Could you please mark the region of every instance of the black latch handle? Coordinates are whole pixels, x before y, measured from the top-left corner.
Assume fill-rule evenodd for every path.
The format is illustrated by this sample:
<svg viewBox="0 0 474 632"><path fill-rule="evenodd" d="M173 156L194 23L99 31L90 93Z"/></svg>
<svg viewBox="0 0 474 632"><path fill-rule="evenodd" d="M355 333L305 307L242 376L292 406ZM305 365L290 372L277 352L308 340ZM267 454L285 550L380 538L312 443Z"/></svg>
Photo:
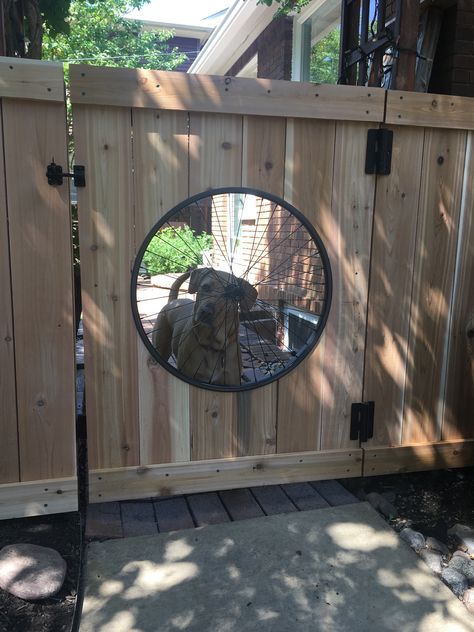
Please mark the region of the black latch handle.
<svg viewBox="0 0 474 632"><path fill-rule="evenodd" d="M61 165L57 165L54 161L47 166L46 176L48 180L48 184L52 186L59 186L63 184L63 180L65 177L69 178L73 178L74 185L77 187L85 187L85 166L75 165L73 168L73 173L69 173L63 172L63 169Z"/></svg>

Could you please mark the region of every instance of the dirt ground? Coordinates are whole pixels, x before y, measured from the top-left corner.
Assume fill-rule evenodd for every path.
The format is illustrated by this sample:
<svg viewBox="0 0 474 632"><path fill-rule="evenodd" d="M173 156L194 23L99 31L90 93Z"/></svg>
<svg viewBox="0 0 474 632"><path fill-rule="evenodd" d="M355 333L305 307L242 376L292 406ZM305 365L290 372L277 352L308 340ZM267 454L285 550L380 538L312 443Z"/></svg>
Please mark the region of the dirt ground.
<svg viewBox="0 0 474 632"><path fill-rule="evenodd" d="M406 526L419 530L426 536L431 535L448 544L447 529L457 522L474 527L474 468L469 468L363 478L347 479L341 481L348 489L361 498L366 494L375 491L385 496L398 510L399 516L388 521L397 531ZM0 590L0 632L68 632L72 629L78 586L80 562L80 521L78 512L18 520L8 520L0 522L0 539L1 547L12 543L27 542L56 548L66 560L68 568L65 584L59 594L53 598L40 602L27 602Z"/></svg>
<svg viewBox="0 0 474 632"><path fill-rule="evenodd" d="M14 543L31 543L54 548L60 553L67 563L67 575L62 589L56 596L42 601L30 602L16 597L0 589L0 632L70 632L73 621L78 585L80 562L80 520L78 512L48 516L0 521L0 542L2 547Z"/></svg>
<svg viewBox="0 0 474 632"><path fill-rule="evenodd" d="M407 525L427 536L433 536L448 544L447 529L459 522L474 528L474 467L467 468L391 475L363 478L347 479L340 482L361 499L370 492L377 492L385 496L399 512L399 517L387 521L398 531Z"/></svg>

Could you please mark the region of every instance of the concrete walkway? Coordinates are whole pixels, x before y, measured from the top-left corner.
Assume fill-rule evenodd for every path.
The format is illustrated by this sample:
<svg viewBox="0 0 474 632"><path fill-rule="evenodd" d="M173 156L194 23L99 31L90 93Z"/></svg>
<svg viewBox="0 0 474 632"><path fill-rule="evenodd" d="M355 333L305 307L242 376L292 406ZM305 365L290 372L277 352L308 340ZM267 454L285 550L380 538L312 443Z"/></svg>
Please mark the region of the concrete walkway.
<svg viewBox="0 0 474 632"><path fill-rule="evenodd" d="M474 620L461 603L366 503L361 503L214 525L171 533L94 543L90 544L81 632L379 632L465 632L474 630Z"/></svg>

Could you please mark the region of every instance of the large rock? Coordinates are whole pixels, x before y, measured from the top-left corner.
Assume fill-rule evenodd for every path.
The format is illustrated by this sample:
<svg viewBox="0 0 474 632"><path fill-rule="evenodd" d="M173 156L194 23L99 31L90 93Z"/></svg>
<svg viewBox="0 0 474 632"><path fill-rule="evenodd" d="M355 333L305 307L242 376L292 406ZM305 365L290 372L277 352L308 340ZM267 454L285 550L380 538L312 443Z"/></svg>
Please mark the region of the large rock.
<svg viewBox="0 0 474 632"><path fill-rule="evenodd" d="M398 512L394 505L388 501L385 497L380 494L376 492L372 492L366 495L366 499L374 508L387 518L392 519L398 517Z"/></svg>
<svg viewBox="0 0 474 632"><path fill-rule="evenodd" d="M467 557L456 555L458 556L453 556L449 563L449 567L461 573L466 577L469 582L470 586L474 586L474 561Z"/></svg>
<svg viewBox="0 0 474 632"><path fill-rule="evenodd" d="M474 614L474 588L470 588L464 593L463 597L463 601L468 611Z"/></svg>
<svg viewBox="0 0 474 632"><path fill-rule="evenodd" d="M419 550L419 555L432 571L438 575L442 573L443 568L442 563L442 556L440 552L431 550L427 548Z"/></svg>
<svg viewBox="0 0 474 632"><path fill-rule="evenodd" d="M468 580L464 575L457 571L451 568L447 567L442 572L441 577L442 581L446 584L457 597L462 598L464 594L469 587Z"/></svg>
<svg viewBox="0 0 474 632"><path fill-rule="evenodd" d="M426 542L424 537L421 533L414 530L410 528L404 528L400 533L400 537L412 548L416 551L420 551L422 549L426 547Z"/></svg>
<svg viewBox="0 0 474 632"><path fill-rule="evenodd" d="M12 594L23 599L32 600L41 600L52 596L58 592L63 585L66 573L66 562L55 549L31 544L15 544L3 547L0 552L0 587Z"/></svg>
<svg viewBox="0 0 474 632"><path fill-rule="evenodd" d="M462 524L458 523L448 530L448 535L453 536L460 543L461 547L471 555L474 555L474 529Z"/></svg>
<svg viewBox="0 0 474 632"><path fill-rule="evenodd" d="M429 535L426 539L426 544L429 549L440 552L441 554L446 556L449 555L449 550L447 546L442 542L435 538L430 536Z"/></svg>

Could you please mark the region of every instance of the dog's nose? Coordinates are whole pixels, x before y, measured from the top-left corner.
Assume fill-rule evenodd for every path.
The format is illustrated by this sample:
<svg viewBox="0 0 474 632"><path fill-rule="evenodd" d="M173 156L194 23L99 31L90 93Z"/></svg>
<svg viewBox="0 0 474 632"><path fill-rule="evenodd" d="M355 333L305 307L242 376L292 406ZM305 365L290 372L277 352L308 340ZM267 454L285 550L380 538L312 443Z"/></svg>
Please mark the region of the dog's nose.
<svg viewBox="0 0 474 632"><path fill-rule="evenodd" d="M215 310L214 311L214 306L211 304L205 304L207 305L203 305L201 309L201 312L206 315L213 315Z"/></svg>

